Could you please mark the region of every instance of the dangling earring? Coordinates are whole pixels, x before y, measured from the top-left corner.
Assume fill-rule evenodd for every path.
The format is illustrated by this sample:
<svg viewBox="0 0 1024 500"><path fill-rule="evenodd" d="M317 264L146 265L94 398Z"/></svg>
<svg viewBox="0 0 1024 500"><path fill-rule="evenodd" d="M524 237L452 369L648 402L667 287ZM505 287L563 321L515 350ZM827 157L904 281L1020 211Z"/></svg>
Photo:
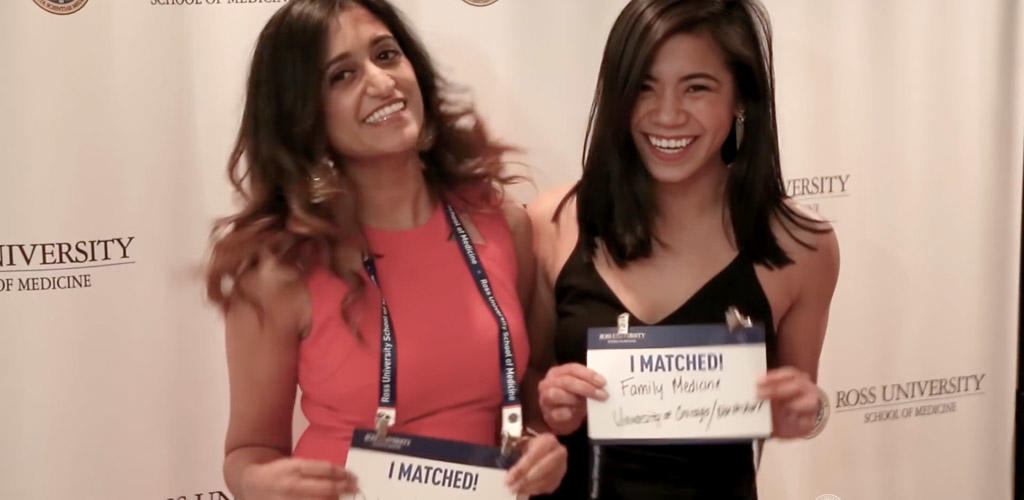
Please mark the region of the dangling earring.
<svg viewBox="0 0 1024 500"><path fill-rule="evenodd" d="M338 192L335 181L337 176L334 163L330 158L325 157L315 165L314 165L310 172L310 201L314 204L320 204L332 198L334 194Z"/></svg>
<svg viewBox="0 0 1024 500"><path fill-rule="evenodd" d="M737 114L735 118L735 139L736 143L735 146L737 151L739 150L743 140L744 134L745 114L743 110L740 110Z"/></svg>

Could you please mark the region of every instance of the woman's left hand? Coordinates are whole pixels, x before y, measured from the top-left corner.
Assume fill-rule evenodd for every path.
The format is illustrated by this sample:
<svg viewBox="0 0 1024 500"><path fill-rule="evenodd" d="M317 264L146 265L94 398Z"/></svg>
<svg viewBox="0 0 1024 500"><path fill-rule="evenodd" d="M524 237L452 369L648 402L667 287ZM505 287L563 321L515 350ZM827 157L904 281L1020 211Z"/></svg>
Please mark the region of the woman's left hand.
<svg viewBox="0 0 1024 500"><path fill-rule="evenodd" d="M793 438L804 437L814 429L819 405L819 395L818 388L807 373L792 367L783 367L770 370L757 381L757 398L771 401L773 425L772 437L785 438Z"/></svg>
<svg viewBox="0 0 1024 500"><path fill-rule="evenodd" d="M509 470L506 476L506 485L514 492L521 495L535 495L551 493L558 487L566 471L567 465L567 450L552 433L543 433L526 440L523 454L513 467Z"/></svg>

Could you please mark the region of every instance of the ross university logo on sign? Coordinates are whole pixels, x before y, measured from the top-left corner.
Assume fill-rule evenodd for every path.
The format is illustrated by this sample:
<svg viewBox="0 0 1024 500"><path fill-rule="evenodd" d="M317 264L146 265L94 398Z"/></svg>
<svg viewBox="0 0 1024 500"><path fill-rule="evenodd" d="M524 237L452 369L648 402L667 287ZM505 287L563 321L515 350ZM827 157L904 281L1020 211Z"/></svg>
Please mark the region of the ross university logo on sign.
<svg viewBox="0 0 1024 500"><path fill-rule="evenodd" d="M258 6L264 4L283 4L288 2L288 0L146 0L150 6L159 7L203 7L227 5L254 6Z"/></svg>
<svg viewBox="0 0 1024 500"><path fill-rule="evenodd" d="M75 13L84 7L88 0L33 0L35 4L50 13L61 15L66 15Z"/></svg>
<svg viewBox="0 0 1024 500"><path fill-rule="evenodd" d="M119 266L134 264L132 244L135 240L135 236L119 236L119 237L65 241L29 243L0 243L0 292L34 292L91 288L93 284L93 274Z"/></svg>
<svg viewBox="0 0 1024 500"><path fill-rule="evenodd" d="M231 500L231 497L219 490L203 492L188 495L183 495L170 497L166 500Z"/></svg>
<svg viewBox="0 0 1024 500"><path fill-rule="evenodd" d="M851 192L850 174L835 174L833 175L821 175L805 177L788 178L784 180L785 193L790 198L796 201L802 206L834 222L833 218L828 216L829 204L838 199L850 196Z"/></svg>
<svg viewBox="0 0 1024 500"><path fill-rule="evenodd" d="M971 374L959 374L933 378L858 387L835 391L835 413L844 415L859 414L864 424L884 422L955 413L976 396L983 396L987 373L975 373Z"/></svg>

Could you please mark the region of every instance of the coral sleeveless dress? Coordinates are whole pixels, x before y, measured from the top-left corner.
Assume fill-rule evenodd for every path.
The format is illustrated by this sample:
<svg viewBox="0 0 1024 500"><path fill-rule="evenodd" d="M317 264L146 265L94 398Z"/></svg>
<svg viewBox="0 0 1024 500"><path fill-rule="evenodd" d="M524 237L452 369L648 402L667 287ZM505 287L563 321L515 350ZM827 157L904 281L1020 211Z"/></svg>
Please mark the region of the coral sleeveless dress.
<svg viewBox="0 0 1024 500"><path fill-rule="evenodd" d="M358 323L358 335L345 322L340 311L348 286L326 269L314 269L307 279L312 311L312 332L300 343L298 373L302 410L309 423L295 447L293 456L326 460L344 465L354 428L372 429L378 402L381 342L381 290L389 307L397 348L396 419L393 432L494 446L498 444L502 399L498 324L481 296L446 222L443 206L439 204L425 224L408 230L394 231L370 228L364 229L373 252L380 288L374 287L363 273L366 286L352 308ZM470 221L483 238L474 244L510 330L518 375L524 373L530 351L516 286L517 262L510 230L501 209L460 216L464 222Z"/></svg>

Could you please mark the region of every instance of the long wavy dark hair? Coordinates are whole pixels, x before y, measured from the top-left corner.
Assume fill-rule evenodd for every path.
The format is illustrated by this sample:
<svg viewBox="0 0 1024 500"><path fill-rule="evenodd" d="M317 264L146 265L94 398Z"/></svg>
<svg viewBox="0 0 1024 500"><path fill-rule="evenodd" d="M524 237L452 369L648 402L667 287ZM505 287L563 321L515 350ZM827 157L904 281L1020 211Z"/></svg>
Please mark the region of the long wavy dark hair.
<svg viewBox="0 0 1024 500"><path fill-rule="evenodd" d="M518 179L503 174L502 156L511 148L493 141L472 107L456 97L457 90L439 76L425 49L394 7L384 0L292 0L273 15L258 37L248 78L246 100L238 136L227 166L230 182L245 204L238 213L216 221L211 237L213 246L206 273L207 298L226 309L235 297L254 302L239 279L268 255L305 275L313 266L324 265L351 287L341 307L344 312L365 285L360 276L359 258L345 258L348 250L357 257L365 248L356 212L358 194L345 173L344 163L338 165L335 175L327 176L329 200L313 200L310 181L323 167L326 156L340 161L329 149L323 105L324 81L323 69L329 24L346 8L360 4L390 29L414 69L424 103L424 129L432 138L419 154L426 167L424 174L430 193L439 200L460 193L475 193L459 199L477 207L495 203L501 196L503 185Z"/></svg>
<svg viewBox="0 0 1024 500"><path fill-rule="evenodd" d="M632 0L621 12L611 29L601 64L587 132L582 177L561 202L559 210L575 195L580 242L585 258L591 258L600 243L617 266L625 266L628 262L650 256L657 237L651 231L658 208L653 195L654 180L643 165L629 128L631 111L657 50L666 39L677 33L708 33L722 51L736 83L739 101L745 110L745 134L737 148L734 128L722 145L721 156L730 165L727 180L727 201L737 247L753 261L775 269L793 262L778 244L770 226L771 217L781 218L799 228L815 232L827 231L785 203L786 196L781 173L775 108L771 29L767 13L758 0ZM786 231L792 233L787 224L782 224ZM803 246L808 244L794 236Z"/></svg>

